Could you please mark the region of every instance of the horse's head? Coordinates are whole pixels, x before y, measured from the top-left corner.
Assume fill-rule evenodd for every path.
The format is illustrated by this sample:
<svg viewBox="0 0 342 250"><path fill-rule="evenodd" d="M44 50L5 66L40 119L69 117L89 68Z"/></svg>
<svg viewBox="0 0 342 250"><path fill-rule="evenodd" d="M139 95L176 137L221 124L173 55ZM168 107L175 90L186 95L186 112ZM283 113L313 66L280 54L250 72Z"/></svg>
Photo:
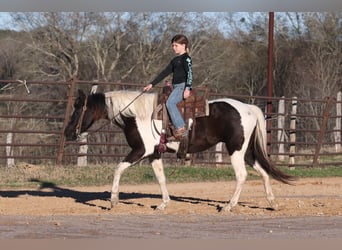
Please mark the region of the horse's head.
<svg viewBox="0 0 342 250"><path fill-rule="evenodd" d="M87 96L85 94L82 90L78 90L78 96L75 100L74 105L74 110L66 127L64 133L66 140L69 141L76 140L79 135L84 132L88 130L91 125L97 120L102 118L106 118L106 111L104 98L104 94L94 94Z"/></svg>

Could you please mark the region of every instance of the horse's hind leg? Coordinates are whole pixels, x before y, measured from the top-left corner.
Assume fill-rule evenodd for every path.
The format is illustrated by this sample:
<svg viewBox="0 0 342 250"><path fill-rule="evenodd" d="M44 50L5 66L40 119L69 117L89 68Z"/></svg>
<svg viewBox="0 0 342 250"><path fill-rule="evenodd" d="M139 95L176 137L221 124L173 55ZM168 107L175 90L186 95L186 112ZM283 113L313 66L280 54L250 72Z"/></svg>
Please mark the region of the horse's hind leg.
<svg viewBox="0 0 342 250"><path fill-rule="evenodd" d="M163 211L167 206L169 203L170 199L168 191L166 187L166 180L164 172L163 164L162 159L153 159L151 163L152 166L156 177L159 183L162 195L162 203L156 208Z"/></svg>
<svg viewBox="0 0 342 250"><path fill-rule="evenodd" d="M272 188L270 184L270 180L269 176L266 172L257 161L256 161L253 166L254 169L261 175L263 179L264 187L266 195L266 198L272 208L276 209L277 208L277 204L275 202L275 198L273 193Z"/></svg>
<svg viewBox="0 0 342 250"><path fill-rule="evenodd" d="M114 177L113 182L111 193L111 208L112 208L119 203L119 184L121 176L125 169L126 169L131 166L131 164L127 162L120 162L115 169L114 173Z"/></svg>
<svg viewBox="0 0 342 250"><path fill-rule="evenodd" d="M224 211L231 211L231 210L238 202L241 192L244 183L245 183L247 175L244 158L244 152L240 151L235 151L231 156L231 163L233 168L235 172L236 180L236 187L233 195L228 204L221 209Z"/></svg>

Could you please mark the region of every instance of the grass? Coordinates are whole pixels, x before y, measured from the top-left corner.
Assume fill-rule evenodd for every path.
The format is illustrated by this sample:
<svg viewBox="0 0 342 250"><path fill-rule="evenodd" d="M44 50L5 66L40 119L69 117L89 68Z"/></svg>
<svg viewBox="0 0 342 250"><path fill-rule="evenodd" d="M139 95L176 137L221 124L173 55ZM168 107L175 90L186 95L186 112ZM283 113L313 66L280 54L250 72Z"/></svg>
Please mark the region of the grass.
<svg viewBox="0 0 342 250"><path fill-rule="evenodd" d="M63 167L57 166L44 166L24 165L17 167L10 168L4 167L0 167L0 188L36 187L42 182L48 182L60 186L87 186L108 185L112 185L114 166L91 166L83 167L67 166ZM177 182L224 181L235 180L235 176L231 167L221 167L217 168L213 167L187 166L175 167L169 166L165 168L165 173L168 183ZM121 183L126 184L157 183L151 166L134 166L125 171L121 179ZM281 168L283 171L300 178L315 177L342 177L342 167L310 168L301 168L297 167L294 171L287 168ZM248 168L249 173L248 178L253 179L260 178L256 172L252 169Z"/></svg>
<svg viewBox="0 0 342 250"><path fill-rule="evenodd" d="M335 167L315 168L297 168L293 170L285 169L286 168L281 168L283 171L295 176L302 178L316 177L320 178L329 177L342 177L342 167L338 167L334 166Z"/></svg>

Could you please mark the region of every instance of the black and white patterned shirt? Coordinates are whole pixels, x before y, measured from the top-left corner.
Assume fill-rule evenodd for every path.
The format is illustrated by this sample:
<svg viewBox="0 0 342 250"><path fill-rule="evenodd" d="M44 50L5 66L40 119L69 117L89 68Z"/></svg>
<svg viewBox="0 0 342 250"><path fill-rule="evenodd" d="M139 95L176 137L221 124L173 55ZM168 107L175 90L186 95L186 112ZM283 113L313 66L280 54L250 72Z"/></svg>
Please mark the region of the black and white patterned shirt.
<svg viewBox="0 0 342 250"><path fill-rule="evenodd" d="M185 88L192 90L192 82L193 78L192 73L192 61L190 56L186 53L183 54L175 57L174 57L164 70L150 83L154 86L164 79L167 76L173 72L173 76L172 83L174 85L185 82Z"/></svg>

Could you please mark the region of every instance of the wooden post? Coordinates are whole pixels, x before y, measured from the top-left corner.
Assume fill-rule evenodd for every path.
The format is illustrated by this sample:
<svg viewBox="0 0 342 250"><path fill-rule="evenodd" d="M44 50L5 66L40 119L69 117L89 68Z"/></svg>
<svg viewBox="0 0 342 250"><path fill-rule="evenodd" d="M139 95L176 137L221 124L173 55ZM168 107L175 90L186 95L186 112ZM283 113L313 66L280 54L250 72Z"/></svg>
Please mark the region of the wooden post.
<svg viewBox="0 0 342 250"><path fill-rule="evenodd" d="M278 159L282 161L285 159L284 152L285 152L284 148L285 136L284 130L285 124L285 101L286 100L282 99L280 101L279 99L278 114L278 126L277 139L279 143L278 153L279 153Z"/></svg>
<svg viewBox="0 0 342 250"><path fill-rule="evenodd" d="M295 146L296 140L296 122L297 104L297 97L294 97L292 103L292 107L290 119L290 142L289 157L289 161L290 165L289 168L291 169L295 169L294 163L295 165L295 159L294 155L296 150L296 144Z"/></svg>
<svg viewBox="0 0 342 250"><path fill-rule="evenodd" d="M88 134L86 131L84 134L83 132L80 136L79 142L82 143L80 147L79 146L79 151L78 153L82 156L78 156L77 159L77 166L87 166L87 154L88 150L87 139Z"/></svg>
<svg viewBox="0 0 342 250"><path fill-rule="evenodd" d="M7 144L6 148L7 166L8 167L14 167L15 165L15 158L13 158L14 152L14 148L11 144L15 143L14 142L15 133L11 132L9 132L6 137L6 144ZM12 118L9 120L10 126L13 132L14 131L16 130L17 124L19 120L19 118ZM14 113L17 117L18 116L20 108L16 105L14 105Z"/></svg>
<svg viewBox="0 0 342 250"><path fill-rule="evenodd" d="M336 124L334 128L335 132L334 131L335 146L335 150L336 152L340 152L341 150L341 116L342 102L341 104L342 98L342 94L340 90L337 94L336 109Z"/></svg>
<svg viewBox="0 0 342 250"><path fill-rule="evenodd" d="M13 157L13 150L12 146L8 145L6 147L7 166L8 167L14 167L15 165L15 163L14 158L10 158ZM6 144L12 144L13 140L13 133L11 132L7 134L6 140Z"/></svg>
<svg viewBox="0 0 342 250"><path fill-rule="evenodd" d="M216 153L215 154L215 158L216 166L220 166L223 161L223 157L222 150L224 144L221 142L220 142L216 144L215 149Z"/></svg>
<svg viewBox="0 0 342 250"><path fill-rule="evenodd" d="M78 156L77 161L77 166L86 166L88 165L87 160L87 155L88 149L87 138L88 134L89 133L85 132L80 135L81 137L79 140L80 143L81 141L81 146L79 147L79 151L78 153L82 156ZM98 86L97 84L94 84L91 89L90 93L92 94L96 93Z"/></svg>
<svg viewBox="0 0 342 250"><path fill-rule="evenodd" d="M273 97L273 62L274 34L274 12L269 12L269 22L268 43L268 58L267 79L267 95L271 98L267 100L267 113L266 111L267 116L266 120L267 140L267 150L268 154L270 154L271 148L272 131L271 129L272 125L271 115L272 111L272 101L271 97Z"/></svg>

